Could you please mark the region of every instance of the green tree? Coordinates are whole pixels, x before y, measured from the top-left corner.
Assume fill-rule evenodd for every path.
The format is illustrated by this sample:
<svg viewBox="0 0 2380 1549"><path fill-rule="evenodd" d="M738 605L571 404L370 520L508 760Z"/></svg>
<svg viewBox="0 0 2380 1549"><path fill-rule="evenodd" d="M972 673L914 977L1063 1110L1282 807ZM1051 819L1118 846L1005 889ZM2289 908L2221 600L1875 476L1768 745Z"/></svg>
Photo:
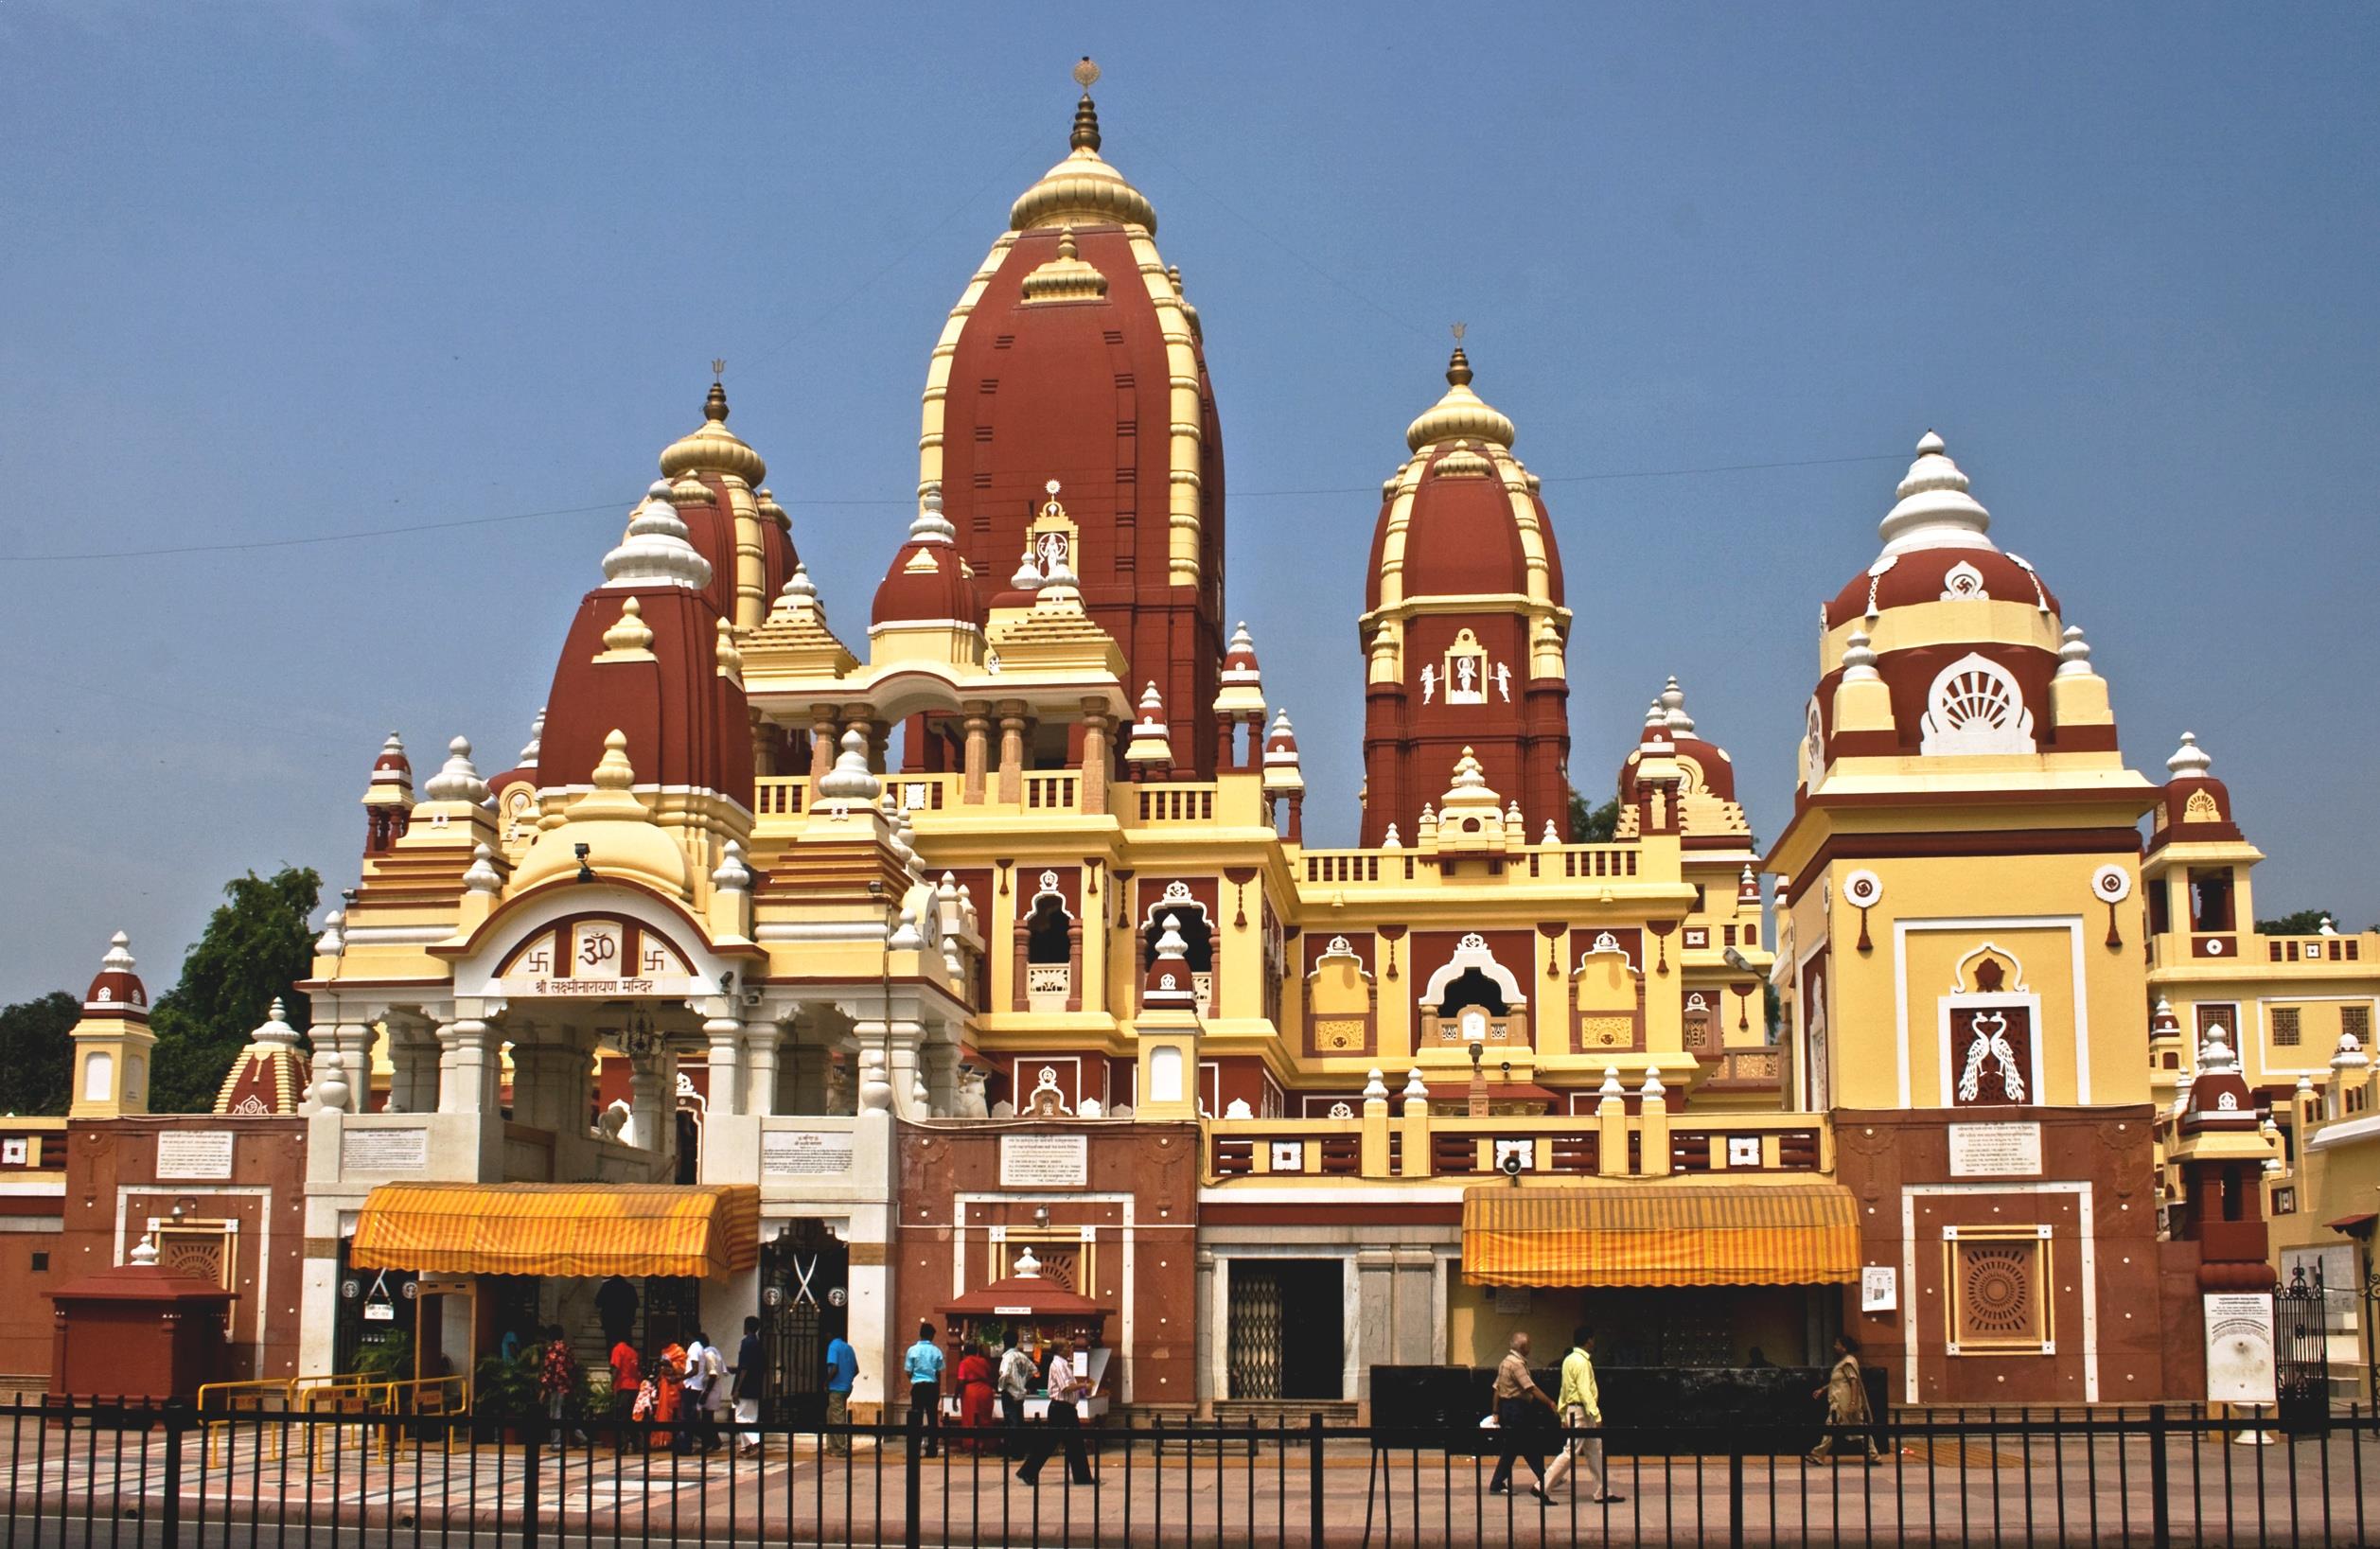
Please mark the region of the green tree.
<svg viewBox="0 0 2380 1549"><path fill-rule="evenodd" d="M1598 807L1589 808L1585 799L1574 787L1569 796L1569 824L1571 843L1611 843L1615 836L1618 815L1618 801L1616 796Z"/></svg>
<svg viewBox="0 0 2380 1549"><path fill-rule="evenodd" d="M79 1015L79 1003L73 995L56 992L38 998L0 1008L0 1113L24 1116L64 1115L69 1104L72 1057L68 1033Z"/></svg>
<svg viewBox="0 0 2380 1549"><path fill-rule="evenodd" d="M230 1065L277 996L284 1000L288 1023L302 1033L309 1025L307 1001L291 987L310 971L313 935L308 920L319 898L320 877L309 868L285 868L267 879L250 872L224 887L227 903L215 910L203 935L185 959L179 982L152 1005L151 1027L157 1037L150 1107L156 1112L203 1112L210 1108Z"/></svg>
<svg viewBox="0 0 2380 1549"><path fill-rule="evenodd" d="M2317 908L2300 910L2276 919L2256 921L2256 927L2259 932L2269 935L2310 935L2318 933L2322 920L2330 917L2330 911Z"/></svg>

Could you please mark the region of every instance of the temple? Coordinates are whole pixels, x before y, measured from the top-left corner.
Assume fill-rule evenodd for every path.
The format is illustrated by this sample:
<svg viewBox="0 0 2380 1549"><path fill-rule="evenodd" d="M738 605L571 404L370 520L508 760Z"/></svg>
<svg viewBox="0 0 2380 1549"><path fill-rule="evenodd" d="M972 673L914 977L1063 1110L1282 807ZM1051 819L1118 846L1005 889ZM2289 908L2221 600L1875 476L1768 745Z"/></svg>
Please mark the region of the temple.
<svg viewBox="0 0 2380 1549"><path fill-rule="evenodd" d="M256 1032L210 1117L147 1114L147 1004L122 937L103 958L75 1036L74 1114L7 1130L26 1232L84 1270L122 1261L144 1238L234 1293L235 1368L256 1378L341 1371L400 1332L418 1369L466 1372L503 1331L558 1322L594 1354L624 1320L645 1341L758 1311L785 1412L815 1420L824 1339L846 1331L860 1353L857 1414L898 1417L897 1353L919 1318L1044 1320L1096 1340L1102 1404L1156 1414L1367 1407L1380 1371L1490 1364L1515 1327L1550 1347L1589 1320L1614 1366L1818 1365L1834 1332L1856 1329L1896 1403L2139 1402L2201 1392L2200 1296L2275 1285L2275 1238L2323 1254L2354 1239L2309 1229L2315 1158L2370 1168L2380 935L2265 938L2248 928L2250 847L2192 742L2158 784L2125 764L2107 682L2046 578L2006 550L1941 435L1925 433L1898 487L1817 533L1858 573L1823 601L1790 821L1762 847L1725 750L1676 678L1635 686L1646 712L1620 768L1570 768L1571 600L1545 494L1459 343L1437 386L1417 361L1411 426L1380 428L1384 485L1355 630L1364 674L1361 844L1310 847L1296 730L1253 625L1226 611L1225 461L1201 313L1156 247L1154 205L1107 155L1086 60L1065 157L1018 197L926 359L913 515L873 539L837 534L777 497L719 377L610 541L591 543L540 716L507 768L461 736L360 748L361 864L306 978L311 1050L276 1015ZM886 556L872 596L824 596L803 547L865 540ZM2336 1172L2324 1209L2370 1227L2372 1189ZM1618 818L1600 842L1572 831L1574 788Z"/></svg>

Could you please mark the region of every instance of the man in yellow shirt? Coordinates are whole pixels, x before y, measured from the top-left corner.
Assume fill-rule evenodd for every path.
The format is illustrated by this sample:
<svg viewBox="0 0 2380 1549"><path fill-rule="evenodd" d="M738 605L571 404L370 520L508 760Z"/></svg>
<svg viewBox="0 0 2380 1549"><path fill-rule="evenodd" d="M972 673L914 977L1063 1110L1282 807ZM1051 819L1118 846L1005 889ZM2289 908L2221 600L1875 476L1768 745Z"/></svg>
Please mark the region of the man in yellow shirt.
<svg viewBox="0 0 2380 1549"><path fill-rule="evenodd" d="M1592 1486L1594 1502L1615 1503L1625 1498L1608 1491L1603 1441L1595 1433L1601 1425L1598 1392L1591 1358L1594 1330L1582 1325L1575 1329L1572 1347L1563 1360L1557 1404L1566 1432L1575 1433L1568 1446L1555 1458L1543 1480L1543 1491L1550 1496L1576 1463L1580 1465Z"/></svg>

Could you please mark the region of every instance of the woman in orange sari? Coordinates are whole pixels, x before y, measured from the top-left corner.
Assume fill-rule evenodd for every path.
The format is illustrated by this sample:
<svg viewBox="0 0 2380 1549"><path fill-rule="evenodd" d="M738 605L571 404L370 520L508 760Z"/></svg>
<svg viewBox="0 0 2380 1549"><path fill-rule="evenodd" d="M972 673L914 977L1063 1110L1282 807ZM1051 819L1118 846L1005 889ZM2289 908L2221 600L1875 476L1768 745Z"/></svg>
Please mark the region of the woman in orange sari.
<svg viewBox="0 0 2380 1549"><path fill-rule="evenodd" d="M960 1425L970 1430L990 1428L994 1423L994 1368L991 1361L980 1346L970 1347L958 1365L955 1378L960 1390ZM978 1436L967 1443L978 1451L988 1444Z"/></svg>
<svg viewBox="0 0 2380 1549"><path fill-rule="evenodd" d="M675 1435L681 1408L685 1353L683 1347L674 1342L662 1348L652 1363L651 1369L656 1387L656 1400L651 1417L656 1427L649 1435L649 1448L657 1448L671 1442Z"/></svg>

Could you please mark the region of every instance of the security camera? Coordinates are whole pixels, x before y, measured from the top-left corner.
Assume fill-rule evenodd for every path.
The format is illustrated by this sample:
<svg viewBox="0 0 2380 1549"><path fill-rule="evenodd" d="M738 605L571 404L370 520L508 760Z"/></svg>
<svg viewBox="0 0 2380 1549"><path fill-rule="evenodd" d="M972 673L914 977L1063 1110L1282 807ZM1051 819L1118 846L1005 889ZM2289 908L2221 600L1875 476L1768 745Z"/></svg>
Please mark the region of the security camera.
<svg viewBox="0 0 2380 1549"><path fill-rule="evenodd" d="M1743 973L1756 972L1755 966L1735 946L1725 948L1722 955L1725 961L1731 968Z"/></svg>

